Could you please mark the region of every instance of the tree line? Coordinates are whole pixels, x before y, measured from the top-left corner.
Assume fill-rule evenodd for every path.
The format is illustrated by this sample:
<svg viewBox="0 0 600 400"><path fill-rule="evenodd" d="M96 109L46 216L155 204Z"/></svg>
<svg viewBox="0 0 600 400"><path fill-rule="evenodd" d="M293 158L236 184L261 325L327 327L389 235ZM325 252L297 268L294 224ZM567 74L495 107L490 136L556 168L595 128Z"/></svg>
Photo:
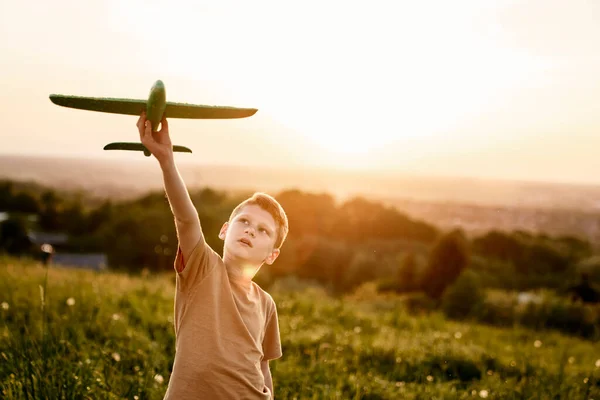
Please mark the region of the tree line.
<svg viewBox="0 0 600 400"><path fill-rule="evenodd" d="M327 193L309 193L298 190L286 190L274 195L285 209L289 219L290 231L279 260L259 273L258 279L267 284L278 277L291 275L316 281L337 291L349 291L365 281L383 279L388 281L388 286L399 291L423 290L434 298L439 298L447 286L454 282L464 269L483 260L486 265L502 264L509 273L524 277L564 274L572 270L574 265L592 255L592 247L586 240L569 236L553 238L542 234L492 231L470 239L460 230L445 232L433 225L412 218L399 210L358 196L339 203ZM102 252L106 254L110 268L131 271L166 271L171 269L177 247L177 240L173 218L164 191L155 191L134 199L118 201L92 199L81 193L68 193L37 185L3 181L0 185L0 210L11 216L0 223L0 251L17 254L35 251L27 240L29 230L66 233L70 237L65 249L72 252ZM189 193L198 211L207 242L217 253L222 253L222 242L218 237L219 230L237 204L251 194L220 191L202 187Z"/></svg>

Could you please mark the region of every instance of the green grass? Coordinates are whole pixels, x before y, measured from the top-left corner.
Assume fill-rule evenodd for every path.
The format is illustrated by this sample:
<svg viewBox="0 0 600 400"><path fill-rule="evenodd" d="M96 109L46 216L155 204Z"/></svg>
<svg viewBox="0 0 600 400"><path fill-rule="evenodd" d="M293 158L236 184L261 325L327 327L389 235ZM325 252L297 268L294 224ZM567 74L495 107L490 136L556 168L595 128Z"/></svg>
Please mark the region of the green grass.
<svg viewBox="0 0 600 400"><path fill-rule="evenodd" d="M506 329L449 321L438 313L415 316L406 312L399 297L379 295L367 287L351 296L332 298L319 289L308 287L294 292L283 284L275 284L271 292L278 305L284 357L271 363L277 399L464 399L468 398L509 399L600 399L600 352L598 343L556 333L514 328ZM133 276L43 267L32 262L0 257L0 397L8 399L115 399L120 398L161 399L165 392L174 353L174 338L172 322L174 284L172 275Z"/></svg>

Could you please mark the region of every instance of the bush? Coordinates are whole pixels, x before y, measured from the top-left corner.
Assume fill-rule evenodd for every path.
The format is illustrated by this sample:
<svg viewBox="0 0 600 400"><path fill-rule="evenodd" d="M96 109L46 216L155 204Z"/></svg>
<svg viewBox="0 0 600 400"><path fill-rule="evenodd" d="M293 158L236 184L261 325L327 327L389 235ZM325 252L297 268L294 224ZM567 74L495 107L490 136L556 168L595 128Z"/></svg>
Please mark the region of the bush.
<svg viewBox="0 0 600 400"><path fill-rule="evenodd" d="M436 302L423 292L415 292L401 296L401 303L409 313L413 314L417 314L428 313L436 310Z"/></svg>
<svg viewBox="0 0 600 400"><path fill-rule="evenodd" d="M516 315L516 309L518 304L516 294L511 293L499 290L490 290L485 294L485 298L481 307L477 310L476 319L482 322L489 324L503 326L512 326L517 322Z"/></svg>
<svg viewBox="0 0 600 400"><path fill-rule="evenodd" d="M577 267L578 272L583 273L587 273L591 282L593 283L600 284L600 255L596 255L580 261Z"/></svg>
<svg viewBox="0 0 600 400"><path fill-rule="evenodd" d="M528 292L508 292L497 290L487 291L485 300L472 316L481 322L499 326L508 326L519 325L538 330L550 329L593 340L600 340L600 306L571 301L567 298L561 297L550 291Z"/></svg>
<svg viewBox="0 0 600 400"><path fill-rule="evenodd" d="M600 307L596 306L588 305L578 302L572 302L567 299L551 296L549 296L539 303L533 302L529 303L518 312L517 316L518 320L521 325L539 329L554 329L569 334L592 339L596 339L600 338Z"/></svg>
<svg viewBox="0 0 600 400"><path fill-rule="evenodd" d="M451 286L447 288L442 297L442 310L449 318L465 318L471 315L476 309L480 307L484 301L485 296L480 286L475 273L469 270L465 270Z"/></svg>

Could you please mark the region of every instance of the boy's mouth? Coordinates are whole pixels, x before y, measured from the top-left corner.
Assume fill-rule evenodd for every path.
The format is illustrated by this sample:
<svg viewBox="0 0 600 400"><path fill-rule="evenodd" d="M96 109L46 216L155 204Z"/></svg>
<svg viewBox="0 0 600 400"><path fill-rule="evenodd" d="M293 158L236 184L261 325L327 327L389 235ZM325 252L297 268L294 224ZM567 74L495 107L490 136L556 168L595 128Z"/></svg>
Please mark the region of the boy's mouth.
<svg viewBox="0 0 600 400"><path fill-rule="evenodd" d="M239 239L238 241L250 247L254 247L253 246L249 239L245 238L241 238L243 239Z"/></svg>

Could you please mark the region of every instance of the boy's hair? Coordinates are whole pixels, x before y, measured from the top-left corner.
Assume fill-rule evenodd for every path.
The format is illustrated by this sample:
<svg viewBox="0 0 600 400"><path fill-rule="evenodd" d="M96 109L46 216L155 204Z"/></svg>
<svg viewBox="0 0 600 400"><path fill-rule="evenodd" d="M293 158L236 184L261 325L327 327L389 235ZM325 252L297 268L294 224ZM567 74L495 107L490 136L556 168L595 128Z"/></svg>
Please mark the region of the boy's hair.
<svg viewBox="0 0 600 400"><path fill-rule="evenodd" d="M248 205L257 205L269 213L274 219L277 226L277 235L275 243L275 248L280 248L285 240L289 231L288 220L287 216L283 208L276 199L266 193L256 192L249 198L240 203L232 212L229 219L230 222L236 215L240 213L243 208Z"/></svg>

